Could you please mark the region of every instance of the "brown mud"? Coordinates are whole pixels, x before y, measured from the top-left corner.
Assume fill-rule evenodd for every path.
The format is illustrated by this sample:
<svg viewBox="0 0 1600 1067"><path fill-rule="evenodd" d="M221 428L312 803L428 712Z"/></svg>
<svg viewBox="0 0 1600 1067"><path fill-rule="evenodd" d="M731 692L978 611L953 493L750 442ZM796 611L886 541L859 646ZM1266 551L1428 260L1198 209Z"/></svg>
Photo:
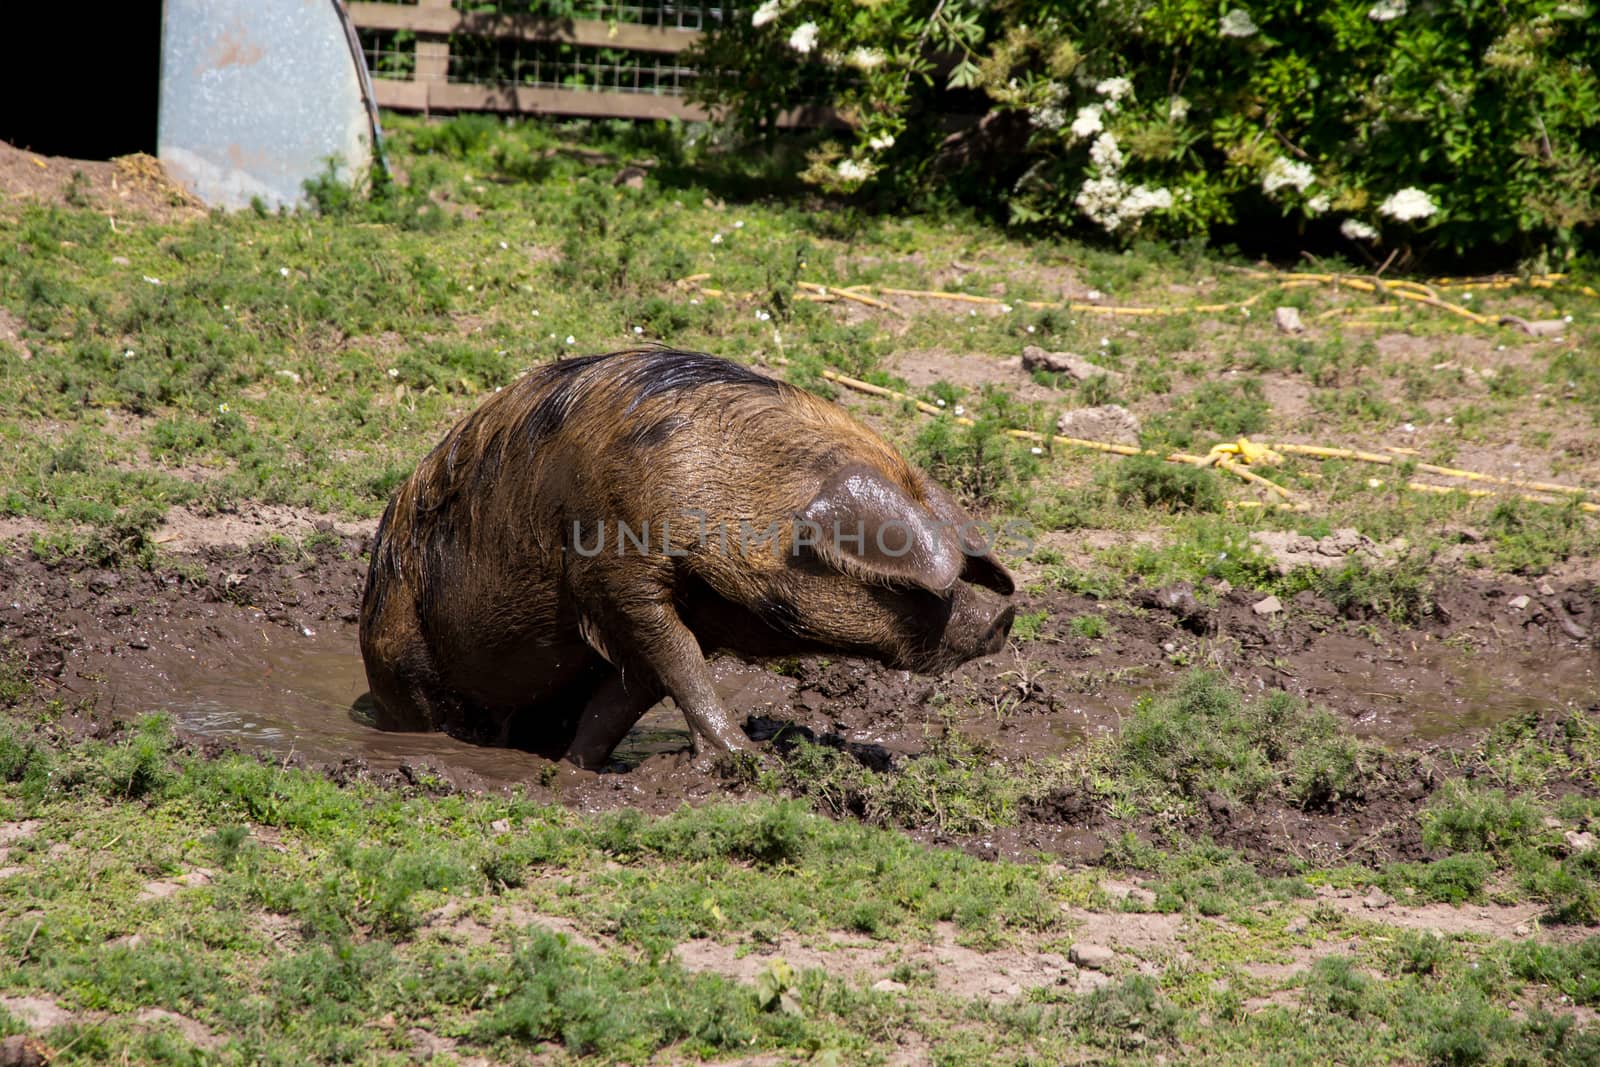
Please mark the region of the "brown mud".
<svg viewBox="0 0 1600 1067"><path fill-rule="evenodd" d="M1430 614L1414 629L1376 618L1346 619L1313 593L1300 594L1275 614L1258 614L1261 595L1238 590L1134 589L1125 601L1105 603L1067 592L1019 593L1019 612L1047 612L1037 636L941 678L920 677L854 659L803 657L765 666L718 660L718 683L731 712L757 726L792 723L881 767L922 752L951 725L995 762L1014 763L1060 755L1112 730L1139 697L1160 692L1195 666L1220 670L1249 693L1281 688L1305 697L1397 754L1381 791L1327 813L1281 808L1238 810L1216 797L1191 829L1270 861L1414 858L1423 854L1412 815L1442 775L1440 754L1469 747L1487 727L1513 716L1533 716L1551 728L1576 710L1600 710L1600 661L1592 635L1600 622L1600 589L1587 580L1542 592L1517 581L1441 577ZM473 746L439 734L388 734L370 726L355 627L369 538L332 531L313 539L314 549L204 545L149 572L100 570L71 561L43 562L17 543L0 563L0 648L44 700L60 701L56 726L81 736L107 736L120 723L164 709L182 741L207 751L238 750L352 779L370 778L418 788L527 789L533 796L591 811L625 805L658 812L740 791L741 785L688 766L686 726L670 704L651 710L603 774L584 773L521 751ZM1018 825L955 843L982 855L1054 854L1093 862L1119 828L1086 797L1067 789L1029 806ZM1070 621L1091 613L1106 619L1102 638L1077 636Z"/></svg>

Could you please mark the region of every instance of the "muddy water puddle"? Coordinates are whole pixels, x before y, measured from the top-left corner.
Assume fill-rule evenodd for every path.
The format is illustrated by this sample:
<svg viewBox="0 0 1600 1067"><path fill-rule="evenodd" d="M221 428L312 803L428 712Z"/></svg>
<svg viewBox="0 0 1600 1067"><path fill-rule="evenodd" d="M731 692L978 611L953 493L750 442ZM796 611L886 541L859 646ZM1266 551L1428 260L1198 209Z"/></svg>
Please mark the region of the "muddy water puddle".
<svg viewBox="0 0 1600 1067"><path fill-rule="evenodd" d="M159 645L103 663L103 678L116 715L126 718L165 708L181 735L326 766L358 759L377 772L426 766L446 770L459 786L501 788L548 778L550 763L524 752L471 745L437 733L391 733L371 726L364 672L353 629L330 624L313 631L249 624L211 626L181 643ZM1292 675L1256 674L1255 686L1282 686L1341 712L1357 732L1397 745L1426 742L1481 728L1523 713L1589 706L1600 692L1600 676L1593 653L1577 650L1526 659L1472 656L1445 648L1377 659L1344 656L1331 646L1319 660L1292 664ZM712 663L718 691L737 720L749 714L798 723L900 756L924 751L939 715L917 704L912 678L874 668L873 696L821 701L800 682L762 667L722 657ZM994 710L962 712L961 728L1005 760L1059 755L1113 729L1141 695L1160 695L1180 672L1154 669L1089 692L1057 692L1048 711L1031 702L1008 706L1002 675L992 681ZM689 736L679 711L667 700L647 713L616 753L621 770L656 765L688 748Z"/></svg>

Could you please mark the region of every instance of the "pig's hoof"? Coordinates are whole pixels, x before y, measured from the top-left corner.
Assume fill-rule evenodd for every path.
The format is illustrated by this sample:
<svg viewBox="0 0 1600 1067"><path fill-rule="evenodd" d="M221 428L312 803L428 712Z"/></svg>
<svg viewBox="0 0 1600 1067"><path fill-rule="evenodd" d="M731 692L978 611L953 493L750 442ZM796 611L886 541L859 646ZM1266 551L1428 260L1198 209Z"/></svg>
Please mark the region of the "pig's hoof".
<svg viewBox="0 0 1600 1067"><path fill-rule="evenodd" d="M689 767L697 773L748 782L754 781L766 766L766 760L763 754L756 749L743 747L730 750L708 748L702 749L692 756Z"/></svg>

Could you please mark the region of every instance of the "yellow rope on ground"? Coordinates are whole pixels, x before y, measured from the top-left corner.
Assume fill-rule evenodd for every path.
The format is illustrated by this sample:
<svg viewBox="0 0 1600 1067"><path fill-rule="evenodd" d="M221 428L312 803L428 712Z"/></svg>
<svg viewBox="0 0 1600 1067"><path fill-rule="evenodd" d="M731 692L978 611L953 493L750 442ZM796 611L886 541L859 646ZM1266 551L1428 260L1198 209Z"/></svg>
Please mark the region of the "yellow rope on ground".
<svg viewBox="0 0 1600 1067"><path fill-rule="evenodd" d="M1538 492L1600 497L1600 490L1535 480L1517 479L1420 462L1413 465L1415 470L1464 480L1481 481ZM1393 456L1348 449L1285 443L1276 443L1268 447L1283 453L1305 455L1320 458L1346 459L1382 465L1393 465L1398 462L1406 462Z"/></svg>
<svg viewBox="0 0 1600 1067"><path fill-rule="evenodd" d="M1133 446L1053 435L1047 435L1028 430L1009 428L1003 432L1016 439L1101 451L1124 455L1142 455L1159 456L1166 461L1201 467L1214 465L1219 466L1249 483L1261 486L1275 493L1284 501L1292 496L1287 489L1248 469L1229 457L1229 453L1247 455L1251 453L1240 447L1249 445L1244 441L1218 446L1205 456L1176 452L1165 455ZM831 370L823 370L824 379L862 393L893 399L914 405L919 411L948 418L960 425L975 426L974 420L945 410L904 393L847 376ZM1250 446L1258 457L1264 452L1258 446Z"/></svg>
<svg viewBox="0 0 1600 1067"><path fill-rule="evenodd" d="M1282 461L1283 455L1298 455L1321 459L1344 459L1390 466L1402 461L1393 456L1353 449L1282 442L1264 445L1243 438L1214 445L1204 456L1181 452L1164 454L1135 446L1008 428L1003 432L1016 439L1128 456L1140 455L1157 456L1167 461L1200 467L1218 466L1248 483L1262 487L1278 498L1264 503L1234 502L1237 507L1270 506L1304 510L1306 506L1294 502L1292 491L1247 468L1247 464L1271 465ZM1439 475L1545 493L1600 497L1600 490L1533 480L1520 480L1433 464L1415 463L1413 469ZM948 418L960 425L973 426L975 421L910 395L826 369L821 372L823 379L859 392L912 404L919 412ZM1499 495L1490 490L1436 485L1412 480L1403 484L1407 490L1437 494L1458 493L1473 497ZM1600 513L1600 503L1575 499L1576 506L1587 513ZM1532 502L1549 504L1554 501L1525 493L1508 494Z"/></svg>
<svg viewBox="0 0 1600 1067"><path fill-rule="evenodd" d="M1237 273L1272 285L1238 302L1198 304L1176 307L1111 305L1093 302L1016 300L956 292L871 285L834 286L812 281L798 281L796 299L815 302L852 301L902 316L906 313L891 304L867 294L1005 307L1018 305L1035 310L1057 310L1122 317L1155 317L1245 311L1272 292L1327 286L1429 306L1479 325L1505 325L1500 317L1481 313L1439 296L1439 289L1565 288L1600 299L1600 291L1588 286L1568 283L1564 274L1553 273L1523 278L1492 276L1480 279L1438 278L1427 282L1322 272L1273 272L1241 267ZM732 292L699 285L711 276L702 272L683 279L681 285L697 286L706 296L753 300L758 294ZM1318 320L1341 314L1395 311L1399 305L1379 305L1368 308L1334 308L1316 315Z"/></svg>

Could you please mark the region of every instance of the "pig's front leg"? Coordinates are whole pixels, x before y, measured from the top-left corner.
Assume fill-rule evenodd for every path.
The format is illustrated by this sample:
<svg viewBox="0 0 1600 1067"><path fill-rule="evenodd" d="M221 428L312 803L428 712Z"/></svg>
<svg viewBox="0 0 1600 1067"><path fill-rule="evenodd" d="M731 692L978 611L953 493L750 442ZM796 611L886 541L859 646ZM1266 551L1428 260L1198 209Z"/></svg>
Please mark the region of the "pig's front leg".
<svg viewBox="0 0 1600 1067"><path fill-rule="evenodd" d="M601 624L586 623L584 636L594 649L622 671L622 681L629 692L639 689L655 692L650 680L629 677L640 670L650 673L661 692L673 697L688 722L696 755L704 755L707 748L714 752L753 751L752 745L730 717L715 690L709 668L696 638L670 605L653 596L612 596L606 600L612 607ZM610 754L598 751L611 730L598 725L573 752L590 765ZM646 710L648 702L638 712Z"/></svg>

